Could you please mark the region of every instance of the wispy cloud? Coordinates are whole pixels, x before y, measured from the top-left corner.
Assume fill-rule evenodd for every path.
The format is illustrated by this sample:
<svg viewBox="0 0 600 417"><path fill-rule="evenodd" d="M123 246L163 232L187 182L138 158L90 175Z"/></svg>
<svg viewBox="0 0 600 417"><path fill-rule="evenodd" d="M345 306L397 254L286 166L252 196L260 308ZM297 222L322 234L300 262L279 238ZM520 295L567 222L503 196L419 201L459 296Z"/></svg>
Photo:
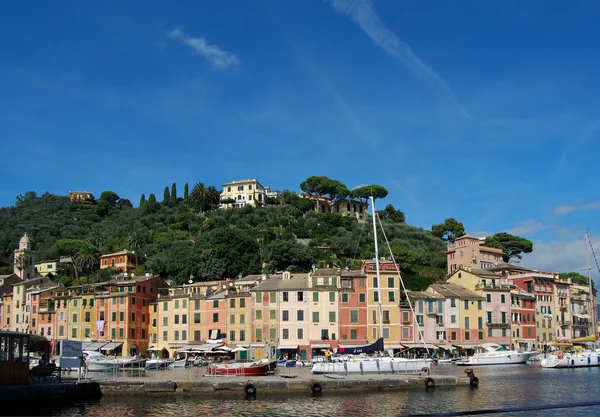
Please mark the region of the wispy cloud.
<svg viewBox="0 0 600 417"><path fill-rule="evenodd" d="M585 203L584 204L580 203L567 204L558 206L553 211L554 215L559 216L568 214L575 211L583 211L596 210L600 209L600 201L595 202Z"/></svg>
<svg viewBox="0 0 600 417"><path fill-rule="evenodd" d="M239 65L241 62L237 56L227 51L222 50L219 46L210 44L203 38L193 38L188 36L180 29L175 29L170 32L168 36L172 39L179 40L182 44L187 45L196 53L202 56L210 62L213 68L222 70L227 69L230 67Z"/></svg>
<svg viewBox="0 0 600 417"><path fill-rule="evenodd" d="M510 229L505 230L505 232L510 234L517 235L531 235L536 233L541 230L548 229L550 226L533 219L531 219L523 222Z"/></svg>
<svg viewBox="0 0 600 417"><path fill-rule="evenodd" d="M373 6L370 0L328 0L336 11L347 15L360 26L365 33L381 48L392 57L407 67L415 76L438 84L450 97L462 114L469 119L473 119L472 118L441 75L416 55L409 44L401 39L393 32L385 26L375 11Z"/></svg>

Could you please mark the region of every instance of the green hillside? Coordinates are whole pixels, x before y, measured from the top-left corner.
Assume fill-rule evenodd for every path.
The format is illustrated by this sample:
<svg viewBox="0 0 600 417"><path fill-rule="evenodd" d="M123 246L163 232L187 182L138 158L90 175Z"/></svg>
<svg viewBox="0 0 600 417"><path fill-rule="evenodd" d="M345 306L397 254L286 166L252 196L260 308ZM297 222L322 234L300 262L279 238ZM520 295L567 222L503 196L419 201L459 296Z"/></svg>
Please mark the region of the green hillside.
<svg viewBox="0 0 600 417"><path fill-rule="evenodd" d="M148 259L135 273L153 272L181 284L193 276L195 280L231 278L251 273L272 272L277 270L308 271L312 264L356 268L360 260L374 258L372 222L360 223L355 219L334 214L319 214L312 211L306 200L287 190L283 192L284 204L254 208L249 206L239 209L216 209L219 195L215 188L199 184L188 194L186 185L183 197L177 198L175 185L166 187L162 202L157 202L155 196L143 197L138 208L134 208L130 201L110 191L104 192L95 204L71 203L68 197L30 192L18 197L15 206L0 209L0 273L12 272L12 254L24 232L31 236L38 261L56 259L61 255L72 255L78 259L79 279L75 279L75 270L68 264L62 265L55 279L66 284L81 281L99 281L108 279L110 273L98 270L97 254L129 249ZM428 231L404 223L404 214L390 206L380 212L384 229L396 260L401 264L404 280L409 288L417 290L445 277L445 242ZM382 233L379 233L380 256L390 256Z"/></svg>

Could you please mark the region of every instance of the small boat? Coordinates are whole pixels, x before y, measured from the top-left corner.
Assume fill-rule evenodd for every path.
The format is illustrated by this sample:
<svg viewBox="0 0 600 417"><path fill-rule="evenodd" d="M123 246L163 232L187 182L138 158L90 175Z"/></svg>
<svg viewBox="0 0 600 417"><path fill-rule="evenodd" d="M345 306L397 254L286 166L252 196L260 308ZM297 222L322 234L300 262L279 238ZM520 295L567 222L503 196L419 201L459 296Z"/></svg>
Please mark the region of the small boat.
<svg viewBox="0 0 600 417"><path fill-rule="evenodd" d="M463 366L497 365L525 364L531 356L535 355L537 353L533 351L529 352L510 350L496 343L485 343L480 346L484 349L484 352L475 354L460 361L455 361L456 365Z"/></svg>
<svg viewBox="0 0 600 417"><path fill-rule="evenodd" d="M232 362L234 363L216 364L211 364L207 369L207 374L212 375L224 375L247 376L265 376L270 370L270 362Z"/></svg>
<svg viewBox="0 0 600 417"><path fill-rule="evenodd" d="M150 359L145 362L145 368L149 370L152 369L158 370L165 369L169 368L174 362L174 360L172 359L160 359L156 358L158 359Z"/></svg>
<svg viewBox="0 0 600 417"><path fill-rule="evenodd" d="M101 372L114 371L120 368L121 364L118 360L108 357L96 351L83 351L84 357L84 361L86 370L90 372Z"/></svg>

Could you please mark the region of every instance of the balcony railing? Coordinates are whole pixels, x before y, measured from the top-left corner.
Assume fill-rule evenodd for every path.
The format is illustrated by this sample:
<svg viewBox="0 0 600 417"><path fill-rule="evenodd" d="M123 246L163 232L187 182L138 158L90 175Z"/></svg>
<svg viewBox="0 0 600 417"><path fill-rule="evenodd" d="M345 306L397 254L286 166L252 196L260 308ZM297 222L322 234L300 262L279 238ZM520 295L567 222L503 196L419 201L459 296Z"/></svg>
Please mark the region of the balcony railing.
<svg viewBox="0 0 600 417"><path fill-rule="evenodd" d="M569 321L559 321L559 325L562 327L566 327L570 326L571 322Z"/></svg>
<svg viewBox="0 0 600 417"><path fill-rule="evenodd" d="M488 322L485 324L489 327L491 327L504 328L502 327L508 328L510 327L510 323L504 322L506 323L498 322Z"/></svg>

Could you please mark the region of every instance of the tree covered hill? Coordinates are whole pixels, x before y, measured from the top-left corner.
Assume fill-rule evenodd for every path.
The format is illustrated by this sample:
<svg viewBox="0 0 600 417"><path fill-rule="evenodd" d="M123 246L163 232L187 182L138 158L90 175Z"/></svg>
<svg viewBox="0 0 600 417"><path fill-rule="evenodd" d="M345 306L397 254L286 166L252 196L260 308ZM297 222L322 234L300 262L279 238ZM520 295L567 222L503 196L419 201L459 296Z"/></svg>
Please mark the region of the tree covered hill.
<svg viewBox="0 0 600 417"><path fill-rule="evenodd" d="M130 201L106 190L94 204L72 203L68 197L46 193L40 196L31 191L17 197L15 206L0 209L0 273L12 273L13 252L25 231L31 237L38 261L56 259L60 256L71 256L76 259L78 268L73 268L68 264L61 266L55 279L66 284L107 279L110 272L99 270L98 255L127 249L135 251L144 261L135 274L150 272L172 279L176 283L186 282L192 276L197 280L233 278L247 274L289 269L293 271L308 271L313 264L356 268L360 260L374 258L374 248L371 222L360 223L356 219L335 214L313 212L307 200L288 190L282 192L283 203L254 208L249 206L238 209L218 209L219 194L215 187L205 187L199 182L190 193L186 183L183 197L177 197L176 184L166 188L161 203L151 194L147 199L143 195L138 208L134 208ZM396 260L401 264L403 277L408 288L418 290L445 277L445 242L428 231L405 224L403 213L390 205L379 212L384 229ZM383 233L379 233L380 256L389 256Z"/></svg>

